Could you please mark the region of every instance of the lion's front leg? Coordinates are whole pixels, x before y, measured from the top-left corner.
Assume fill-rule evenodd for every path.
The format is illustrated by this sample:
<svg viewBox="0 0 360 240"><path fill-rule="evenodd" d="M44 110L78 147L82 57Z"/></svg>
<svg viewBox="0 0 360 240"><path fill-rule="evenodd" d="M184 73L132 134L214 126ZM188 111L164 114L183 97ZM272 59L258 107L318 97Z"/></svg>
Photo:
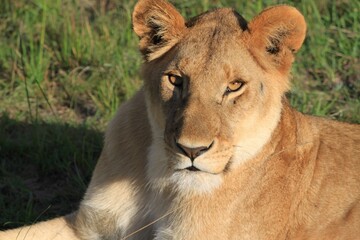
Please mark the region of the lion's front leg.
<svg viewBox="0 0 360 240"><path fill-rule="evenodd" d="M152 233L152 228L150 226L138 232L137 231L146 225L151 222L150 215L150 208L149 206L151 197L146 188L145 177L143 171L139 171L140 168L134 169L132 164L128 164L124 163L124 159L116 159L116 164L103 153L97 165L89 187L81 204L75 222L75 228L78 234L82 239L91 240L101 240L105 239L116 240L129 237L125 239L151 239Z"/></svg>

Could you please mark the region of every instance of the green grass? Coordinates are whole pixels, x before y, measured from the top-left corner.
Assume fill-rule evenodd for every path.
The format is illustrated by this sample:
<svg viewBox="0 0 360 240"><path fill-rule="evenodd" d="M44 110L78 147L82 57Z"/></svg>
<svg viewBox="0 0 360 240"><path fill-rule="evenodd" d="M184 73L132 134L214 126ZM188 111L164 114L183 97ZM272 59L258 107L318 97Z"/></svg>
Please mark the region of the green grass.
<svg viewBox="0 0 360 240"><path fill-rule="evenodd" d="M131 96L141 85L139 70L142 60L137 48L138 41L131 29L131 14L135 1L67 0L2 0L0 7L0 230L67 213L76 208L89 180L102 146L102 136L105 126L120 104ZM304 14L308 24L308 36L302 49L298 54L293 69L293 88L289 96L292 104L302 112L353 122L360 123L360 65L359 61L360 31L360 2L356 0L288 1L190 0L186 1L172 1L184 15L189 17L212 8L225 6L235 8L248 20L269 5L284 3L295 6Z"/></svg>
<svg viewBox="0 0 360 240"><path fill-rule="evenodd" d="M0 118L0 151L1 155L0 168L0 191L1 227L6 227L7 222L13 222L8 226L16 226L34 221L40 213L46 210L44 216L52 216L64 214L76 208L81 195L85 190L95 164L95 160L100 153L102 144L102 133L83 125L72 126L66 123L37 122L29 123L17 121L5 115Z"/></svg>

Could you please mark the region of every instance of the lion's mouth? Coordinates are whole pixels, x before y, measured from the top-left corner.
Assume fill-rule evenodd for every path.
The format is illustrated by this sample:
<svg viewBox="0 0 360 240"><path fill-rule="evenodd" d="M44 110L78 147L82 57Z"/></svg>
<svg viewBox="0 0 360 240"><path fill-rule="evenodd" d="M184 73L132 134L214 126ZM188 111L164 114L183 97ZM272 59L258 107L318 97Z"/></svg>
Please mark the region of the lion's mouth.
<svg viewBox="0 0 360 240"><path fill-rule="evenodd" d="M197 171L201 171L201 170L192 165L192 166L185 168L185 170L196 172Z"/></svg>
<svg viewBox="0 0 360 240"><path fill-rule="evenodd" d="M186 168L175 170L178 171L192 172L196 173L194 172L199 173L197 172L201 173L204 173L213 175L217 175L221 173L222 172L215 173L217 172L210 172L202 170L198 168L193 165L191 166L190 166Z"/></svg>

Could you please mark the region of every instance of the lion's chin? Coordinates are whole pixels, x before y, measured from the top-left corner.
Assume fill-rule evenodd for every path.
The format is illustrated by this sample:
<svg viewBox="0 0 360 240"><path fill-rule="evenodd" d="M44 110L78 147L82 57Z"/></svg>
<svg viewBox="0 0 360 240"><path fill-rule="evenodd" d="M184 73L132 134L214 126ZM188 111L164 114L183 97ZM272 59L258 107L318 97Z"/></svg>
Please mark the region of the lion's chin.
<svg viewBox="0 0 360 240"><path fill-rule="evenodd" d="M181 193L186 194L203 194L210 193L220 186L222 184L223 178L222 174L215 174L202 171L198 170L194 171L186 169L176 171L171 175L169 180L172 184L171 185L175 186L177 190Z"/></svg>

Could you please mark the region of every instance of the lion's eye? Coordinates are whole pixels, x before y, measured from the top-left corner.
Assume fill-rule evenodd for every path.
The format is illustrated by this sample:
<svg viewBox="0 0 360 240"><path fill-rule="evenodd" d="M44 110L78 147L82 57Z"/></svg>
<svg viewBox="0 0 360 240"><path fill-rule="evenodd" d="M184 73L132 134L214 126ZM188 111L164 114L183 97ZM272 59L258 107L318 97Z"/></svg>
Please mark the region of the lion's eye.
<svg viewBox="0 0 360 240"><path fill-rule="evenodd" d="M241 89L241 88L244 84L244 82L240 80L237 80L230 82L227 87L226 91L227 93L234 92L235 92Z"/></svg>
<svg viewBox="0 0 360 240"><path fill-rule="evenodd" d="M180 76L170 74L168 75L167 75L169 82L173 85L177 87L180 87L183 83L183 78Z"/></svg>

